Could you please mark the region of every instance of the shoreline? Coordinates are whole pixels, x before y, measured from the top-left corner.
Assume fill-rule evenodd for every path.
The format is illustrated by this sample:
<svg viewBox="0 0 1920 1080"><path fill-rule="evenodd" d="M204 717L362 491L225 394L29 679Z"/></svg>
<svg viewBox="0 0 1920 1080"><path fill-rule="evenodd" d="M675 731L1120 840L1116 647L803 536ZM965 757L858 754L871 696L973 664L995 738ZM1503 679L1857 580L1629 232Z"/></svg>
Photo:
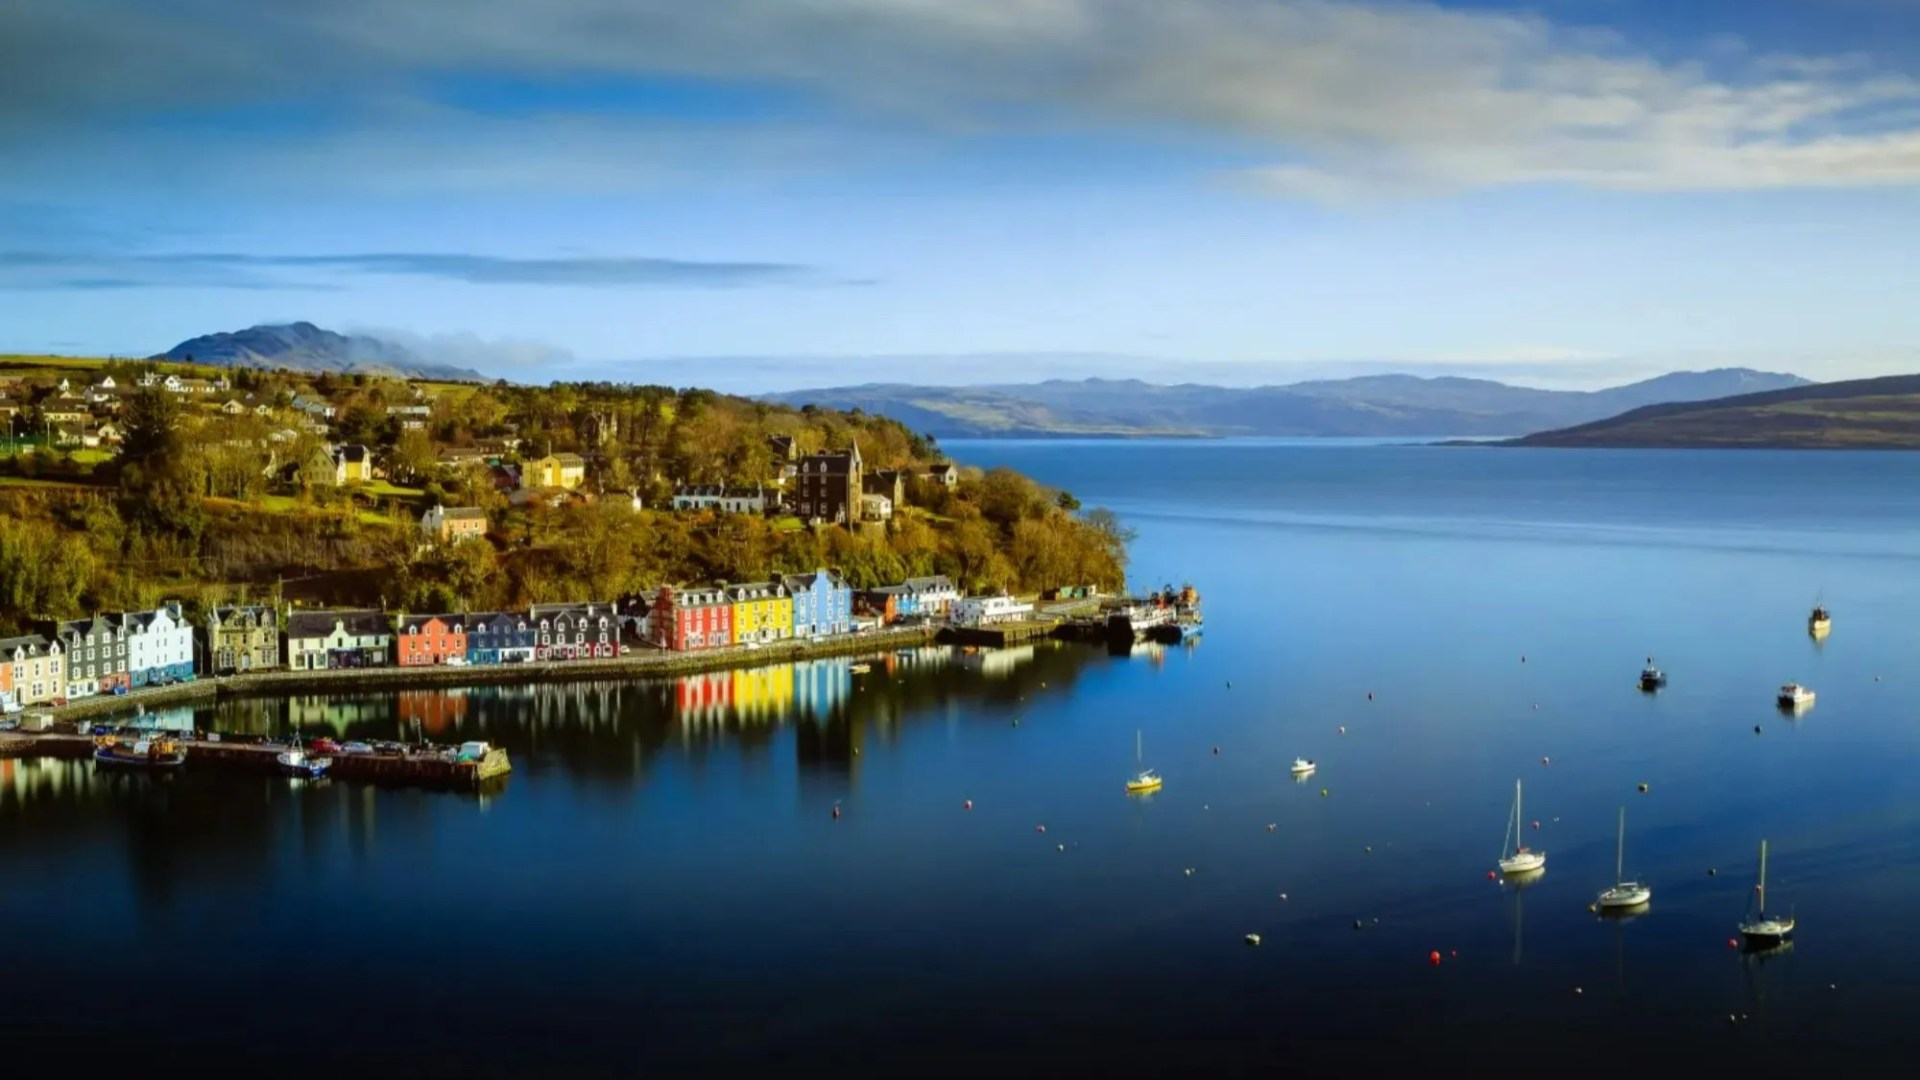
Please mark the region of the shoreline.
<svg viewBox="0 0 1920 1080"><path fill-rule="evenodd" d="M905 645L932 643L938 629L930 625L835 637L817 643L801 640L765 644L755 650L740 646L681 653L651 651L617 658L477 666L379 667L314 671L277 671L225 676L204 676L187 683L136 690L124 695L100 695L74 700L63 706L34 706L28 713L48 716L56 725L132 712L137 704L149 709L228 699L304 693L351 693L363 690L466 687L512 683L559 683L611 678L659 677L768 666L802 660L876 652Z"/></svg>

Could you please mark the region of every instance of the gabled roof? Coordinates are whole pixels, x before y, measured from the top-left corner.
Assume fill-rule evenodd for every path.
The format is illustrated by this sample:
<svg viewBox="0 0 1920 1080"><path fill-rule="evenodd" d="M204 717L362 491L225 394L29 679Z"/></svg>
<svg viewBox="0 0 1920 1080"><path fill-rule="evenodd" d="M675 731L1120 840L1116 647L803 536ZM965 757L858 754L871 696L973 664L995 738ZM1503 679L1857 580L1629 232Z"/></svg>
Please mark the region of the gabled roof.
<svg viewBox="0 0 1920 1080"><path fill-rule="evenodd" d="M44 636L37 634L30 634L0 639L0 654L10 656L23 649L30 655L47 651L54 643Z"/></svg>
<svg viewBox="0 0 1920 1080"><path fill-rule="evenodd" d="M846 581L838 574L830 570L825 570L793 575L786 575L784 581L788 589L793 592L810 591L816 587L823 576L830 589L842 589L847 587Z"/></svg>
<svg viewBox="0 0 1920 1080"><path fill-rule="evenodd" d="M430 622L437 621L452 631L464 631L466 623L466 616L447 614L420 614L403 616L395 628L397 632L405 632L411 630L425 630Z"/></svg>
<svg viewBox="0 0 1920 1080"><path fill-rule="evenodd" d="M328 611L296 611L289 615L286 624L286 632L289 637L298 638L324 637L332 633L337 621L348 634L355 636L372 636L392 633L389 620L385 612L365 610Z"/></svg>

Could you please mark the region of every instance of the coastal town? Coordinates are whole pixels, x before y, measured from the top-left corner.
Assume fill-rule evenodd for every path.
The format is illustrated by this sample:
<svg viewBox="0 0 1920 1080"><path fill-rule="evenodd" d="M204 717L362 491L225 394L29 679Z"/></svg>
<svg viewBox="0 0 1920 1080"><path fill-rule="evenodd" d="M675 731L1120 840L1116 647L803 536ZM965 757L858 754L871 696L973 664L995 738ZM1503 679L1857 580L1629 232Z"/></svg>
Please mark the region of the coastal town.
<svg viewBox="0 0 1920 1080"><path fill-rule="evenodd" d="M40 366L21 357L0 366L0 566L0 696L16 709L217 675L368 668L486 667L815 642L888 627L1016 623L1039 597L1121 592L1129 534L1112 515L1006 469L964 469L898 422L861 413L774 406L699 390L595 384L536 387L128 361Z"/></svg>

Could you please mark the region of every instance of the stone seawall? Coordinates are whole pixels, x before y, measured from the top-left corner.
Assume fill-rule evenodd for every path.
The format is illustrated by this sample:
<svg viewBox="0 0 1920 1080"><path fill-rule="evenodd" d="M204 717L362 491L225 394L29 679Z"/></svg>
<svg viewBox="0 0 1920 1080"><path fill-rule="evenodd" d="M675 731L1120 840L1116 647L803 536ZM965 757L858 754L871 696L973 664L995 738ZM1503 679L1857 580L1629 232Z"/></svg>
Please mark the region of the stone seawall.
<svg viewBox="0 0 1920 1080"><path fill-rule="evenodd" d="M348 693L373 690L564 682L679 675L760 666L817 658L871 653L932 642L935 632L932 627L912 627L830 638L819 643L797 640L766 644L758 648L733 647L684 653L651 651L610 659L543 662L483 666L385 667L315 671L278 671L199 679L174 686L143 688L122 696L108 695L80 699L63 706L32 710L49 714L56 723L71 723L130 712L137 703L150 709L193 704L221 698L313 693Z"/></svg>

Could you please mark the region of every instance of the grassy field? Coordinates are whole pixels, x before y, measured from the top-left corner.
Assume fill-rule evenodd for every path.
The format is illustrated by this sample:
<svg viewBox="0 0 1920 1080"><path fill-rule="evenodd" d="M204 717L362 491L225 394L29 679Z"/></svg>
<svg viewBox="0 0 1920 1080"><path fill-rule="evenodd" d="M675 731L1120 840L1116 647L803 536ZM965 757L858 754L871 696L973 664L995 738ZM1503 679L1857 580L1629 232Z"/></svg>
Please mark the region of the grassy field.
<svg viewBox="0 0 1920 1080"><path fill-rule="evenodd" d="M86 490L94 486L85 483L63 480L42 479L0 475L0 487L22 488L46 490Z"/></svg>

